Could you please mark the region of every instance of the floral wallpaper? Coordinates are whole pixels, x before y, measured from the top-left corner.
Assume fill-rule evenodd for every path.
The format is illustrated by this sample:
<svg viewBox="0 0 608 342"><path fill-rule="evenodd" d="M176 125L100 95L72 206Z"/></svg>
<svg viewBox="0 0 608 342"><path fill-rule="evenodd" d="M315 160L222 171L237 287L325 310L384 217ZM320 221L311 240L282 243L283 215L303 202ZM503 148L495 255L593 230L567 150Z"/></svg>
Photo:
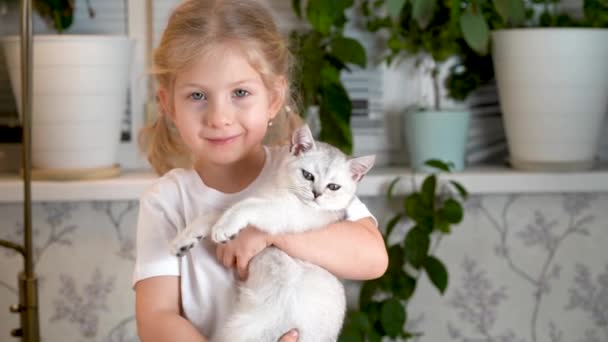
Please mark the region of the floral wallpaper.
<svg viewBox="0 0 608 342"><path fill-rule="evenodd" d="M122 342L137 341L134 316L134 296L131 286L131 274L134 261L134 245L137 202L85 202L81 203L47 203L35 204L33 208L33 218L36 273L39 278L40 329L42 341L89 341ZM0 341L10 341L9 332L20 325L18 315L8 313L8 306L18 302L17 274L22 268L22 258L14 252L2 250L0 265ZM21 204L0 205L0 238L20 243L22 239L23 214Z"/></svg>
<svg viewBox="0 0 608 342"><path fill-rule="evenodd" d="M448 236L439 241L436 252L448 267L450 277L447 292L442 296L423 278L410 307L410 329L423 333L417 340L423 342L608 342L608 194L556 194L552 195L496 195L474 196L467 202L465 220ZM134 236L138 202L116 202L36 203L33 209L36 268L39 279L41 333L43 341L89 341L120 342L137 341L134 317L134 295L130 285L134 256ZM0 249L0 341L10 341L9 331L19 325L18 316L8 312L8 307L17 302L17 274L22 268L22 258L13 252ZM0 238L20 243L22 238L22 207L18 203L0 205ZM388 216L388 206L381 198L363 198L382 223ZM349 283L351 299L355 297L357 284ZM403 234L407 229L407 222L402 228Z"/></svg>

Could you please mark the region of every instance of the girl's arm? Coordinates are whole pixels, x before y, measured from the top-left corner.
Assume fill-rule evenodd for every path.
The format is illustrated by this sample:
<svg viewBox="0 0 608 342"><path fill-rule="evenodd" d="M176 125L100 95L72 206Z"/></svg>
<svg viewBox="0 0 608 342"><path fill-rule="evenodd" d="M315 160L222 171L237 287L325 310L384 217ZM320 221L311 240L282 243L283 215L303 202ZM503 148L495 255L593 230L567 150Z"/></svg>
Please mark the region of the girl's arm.
<svg viewBox="0 0 608 342"><path fill-rule="evenodd" d="M166 341L195 342L208 342L208 339L201 335L190 322L180 315L179 296L179 278L174 276L159 276L141 280L135 285L136 297L136 314L137 328L139 337L142 342L162 342ZM298 335L296 330L291 330L282 336L279 342L297 342Z"/></svg>
<svg viewBox="0 0 608 342"><path fill-rule="evenodd" d="M135 287L136 299L136 317L138 334L141 341L146 342L182 341L187 342L207 342L208 340L198 332L190 322L180 315L179 281L179 277L173 276L159 276L142 280L136 283Z"/></svg>
<svg viewBox="0 0 608 342"><path fill-rule="evenodd" d="M365 218L355 221L343 221L329 225L325 228L294 234L282 234L268 237L271 243L293 257L307 261L320 266L340 278L355 280L365 280L378 278L384 274L388 266L388 256L382 236L371 218Z"/></svg>
<svg viewBox="0 0 608 342"><path fill-rule="evenodd" d="M247 270L249 261L266 247L273 245L284 251L293 257L307 261L320 266L340 278L355 280L364 280L377 278L383 275L388 266L388 256L382 236L371 218L364 218L356 221L344 221L332 224L324 228L301 233L272 235L260 231L253 227L247 227L240 232L234 240L218 245L216 250L218 259L227 267L236 267L242 279L247 276Z"/></svg>

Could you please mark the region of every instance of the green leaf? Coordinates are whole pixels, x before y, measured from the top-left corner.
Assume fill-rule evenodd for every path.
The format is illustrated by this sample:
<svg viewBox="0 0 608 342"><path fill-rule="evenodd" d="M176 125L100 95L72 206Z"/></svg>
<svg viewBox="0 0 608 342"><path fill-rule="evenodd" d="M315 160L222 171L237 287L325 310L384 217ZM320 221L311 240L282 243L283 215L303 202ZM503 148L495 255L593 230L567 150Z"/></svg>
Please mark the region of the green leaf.
<svg viewBox="0 0 608 342"><path fill-rule="evenodd" d="M306 16L308 20L314 29L319 32L327 36L330 32L334 17L334 9L331 1L321 0L309 0L306 9Z"/></svg>
<svg viewBox="0 0 608 342"><path fill-rule="evenodd" d="M298 18L302 19L301 2L301 0L292 0L292 8L294 12L297 16Z"/></svg>
<svg viewBox="0 0 608 342"><path fill-rule="evenodd" d="M396 177L396 178L392 180L388 187L387 191L387 195L386 199L388 200L392 200L393 198L393 194L395 185L400 181L400 177Z"/></svg>
<svg viewBox="0 0 608 342"><path fill-rule="evenodd" d="M387 224L386 229L385 238L387 244L388 242L388 240L393 230L396 225L401 219L403 216L403 214L399 213L400 214L396 214L393 218L391 218Z"/></svg>
<svg viewBox="0 0 608 342"><path fill-rule="evenodd" d="M66 0L49 0L45 1L39 0L34 0L32 4L37 12L45 21L48 26L60 33L62 33L66 30L73 24L74 16L74 4ZM92 10L89 7L90 14Z"/></svg>
<svg viewBox="0 0 608 342"><path fill-rule="evenodd" d="M440 211L439 211L436 216L434 222L434 228L437 230L441 231L442 233L449 234L450 232L450 223L442 216Z"/></svg>
<svg viewBox="0 0 608 342"><path fill-rule="evenodd" d="M461 4L462 0L451 0L450 9L450 26L451 30L457 30L457 29L459 25L461 10Z"/></svg>
<svg viewBox="0 0 608 342"><path fill-rule="evenodd" d="M404 256L404 252L403 248L399 245L394 245L388 248L389 263L386 276L401 273L403 269L403 265L405 261Z"/></svg>
<svg viewBox="0 0 608 342"><path fill-rule="evenodd" d="M434 208L435 196L436 186L437 182L437 178L434 174L426 177L423 183L421 188L421 192L422 200L425 206L429 208Z"/></svg>
<svg viewBox="0 0 608 342"><path fill-rule="evenodd" d="M407 340L414 338L419 338L424 334L420 333L415 333L407 331L403 331L405 332L402 332L401 337Z"/></svg>
<svg viewBox="0 0 608 342"><path fill-rule="evenodd" d="M349 317L349 323L356 327L359 331L364 332L366 333L371 331L372 327L370 322L366 314L360 311L352 311Z"/></svg>
<svg viewBox="0 0 608 342"><path fill-rule="evenodd" d="M336 85L340 86L340 71L329 63L325 63L321 69L320 76L321 82L322 87L331 87L332 85ZM319 75L315 75L318 79Z"/></svg>
<svg viewBox="0 0 608 342"><path fill-rule="evenodd" d="M488 25L482 13L473 11L470 6L460 19L461 27L465 41L473 50L482 55L486 55L488 52L490 34Z"/></svg>
<svg viewBox="0 0 608 342"><path fill-rule="evenodd" d="M402 36L396 33L392 33L387 42L387 45L390 50L396 53L400 52L401 50L405 48L405 47ZM392 61L390 60L386 62L388 63L386 64L390 65Z"/></svg>
<svg viewBox="0 0 608 342"><path fill-rule="evenodd" d="M460 195L463 199L467 199L468 197L468 193L467 191L459 182L451 180L450 183L456 188Z"/></svg>
<svg viewBox="0 0 608 342"><path fill-rule="evenodd" d="M370 304L379 284L379 282L375 280L365 281L362 286L359 295L359 307L363 310L367 309L368 304Z"/></svg>
<svg viewBox="0 0 608 342"><path fill-rule="evenodd" d="M523 0L511 0L511 6L510 21L512 25L517 26L521 25L524 21L526 17L526 13L525 6Z"/></svg>
<svg viewBox="0 0 608 342"><path fill-rule="evenodd" d="M506 22L508 22L510 17L511 0L493 0L493 3L495 8L498 13L503 19Z"/></svg>
<svg viewBox="0 0 608 342"><path fill-rule="evenodd" d="M413 14L412 12L413 18L417 21L419 28L425 29L428 25L434 13L436 0L411 0L414 1L413 6Z"/></svg>
<svg viewBox="0 0 608 342"><path fill-rule="evenodd" d="M366 66L367 59L365 50L361 44L357 40L345 37L339 37L331 40L331 53L340 60L344 62L351 63L355 64L363 68Z"/></svg>
<svg viewBox="0 0 608 342"><path fill-rule="evenodd" d="M405 203L405 212L411 219L420 224L432 224L432 207L426 205L420 193L414 193L406 198Z"/></svg>
<svg viewBox="0 0 608 342"><path fill-rule="evenodd" d="M406 260L413 266L417 269L421 267L428 254L429 249L430 245L430 238L428 234L418 227L414 227L407 233L404 244L404 252Z"/></svg>
<svg viewBox="0 0 608 342"><path fill-rule="evenodd" d="M382 337L377 331L373 330L368 334L369 342L380 342L382 341Z"/></svg>
<svg viewBox="0 0 608 342"><path fill-rule="evenodd" d="M450 172L450 168L448 164L440 160L436 159L432 159L425 161L424 165L440 170L447 172Z"/></svg>
<svg viewBox="0 0 608 342"><path fill-rule="evenodd" d="M387 12L390 17L394 20L397 20L406 2L406 0L387 0L386 5Z"/></svg>
<svg viewBox="0 0 608 342"><path fill-rule="evenodd" d="M445 201L443 207L439 211L441 217L451 224L456 224L461 222L463 218L464 214L463 213L463 209L460 203L453 199L449 199Z"/></svg>
<svg viewBox="0 0 608 342"><path fill-rule="evenodd" d="M371 302L365 309L367 315L369 320L373 327L372 331L376 330L377 332L380 319L381 313L382 302ZM381 326L379 330L382 330Z"/></svg>
<svg viewBox="0 0 608 342"><path fill-rule="evenodd" d="M415 290L417 281L416 279L404 272L400 272L400 273L394 276L393 283L393 292L395 296L402 300L407 300L411 297Z"/></svg>
<svg viewBox="0 0 608 342"><path fill-rule="evenodd" d="M345 325L345 326L342 330L338 339L338 342L364 342L364 340L361 333L354 327Z"/></svg>
<svg viewBox="0 0 608 342"><path fill-rule="evenodd" d="M298 59L302 61L302 71L298 73L299 79L299 86L302 90L303 104L306 107L313 105L318 105L317 94L320 88L321 83L325 77L324 72L326 68L326 64L322 53L318 53L320 48L322 35L315 31L304 34L293 33L292 38L292 44L296 46L296 50L298 54ZM318 76L319 70L321 70L321 77Z"/></svg>
<svg viewBox="0 0 608 342"><path fill-rule="evenodd" d="M321 87L330 87L334 85L341 86L340 79L340 70L323 60L323 65L321 68Z"/></svg>
<svg viewBox="0 0 608 342"><path fill-rule="evenodd" d="M447 287L448 279L448 273L446 268L441 261L436 258L432 256L426 258L423 266L429 278L442 295Z"/></svg>
<svg viewBox="0 0 608 342"><path fill-rule="evenodd" d="M394 337L398 336L401 332L404 324L406 320L406 312L403 306L397 299L392 298L383 302L381 310L381 322L382 326L386 332L388 336Z"/></svg>
<svg viewBox="0 0 608 342"><path fill-rule="evenodd" d="M331 83L329 84L322 84L321 88L319 104L319 115L321 123L321 130L319 135L319 139L340 149L349 156L352 152L352 131L350 127L350 118L352 107L351 101L344 87L339 83Z"/></svg>
<svg viewBox="0 0 608 342"><path fill-rule="evenodd" d="M493 0L494 6L496 10L506 23L517 26L523 22L525 18L525 8L523 0Z"/></svg>
<svg viewBox="0 0 608 342"><path fill-rule="evenodd" d="M344 12L347 8L351 7L354 3L354 0L334 0L336 6L336 10L340 12Z"/></svg>
<svg viewBox="0 0 608 342"><path fill-rule="evenodd" d="M604 0L585 0L583 3L584 20L581 24L586 27L608 28L608 1ZM562 16L558 17L558 21L557 25L565 27L566 23L562 24Z"/></svg>

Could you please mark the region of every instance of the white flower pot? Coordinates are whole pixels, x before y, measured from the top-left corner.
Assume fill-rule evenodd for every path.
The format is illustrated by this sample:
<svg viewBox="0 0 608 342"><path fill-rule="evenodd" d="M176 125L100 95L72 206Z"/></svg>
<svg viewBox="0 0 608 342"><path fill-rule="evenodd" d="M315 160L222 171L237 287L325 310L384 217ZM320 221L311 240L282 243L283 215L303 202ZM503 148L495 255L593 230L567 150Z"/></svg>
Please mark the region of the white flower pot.
<svg viewBox="0 0 608 342"><path fill-rule="evenodd" d="M35 35L33 47L33 65L32 167L42 169L71 169L109 167L117 163L117 154L120 141L121 122L127 107L127 94L130 76L130 67L133 43L125 36L67 35ZM12 88L21 113L21 72L20 41L18 37L9 37L2 40Z"/></svg>
<svg viewBox="0 0 608 342"><path fill-rule="evenodd" d="M492 32L494 65L510 154L510 161L514 168L537 170L577 170L591 168L598 152L602 123L608 108L608 29L562 28L544 29L511 29Z"/></svg>

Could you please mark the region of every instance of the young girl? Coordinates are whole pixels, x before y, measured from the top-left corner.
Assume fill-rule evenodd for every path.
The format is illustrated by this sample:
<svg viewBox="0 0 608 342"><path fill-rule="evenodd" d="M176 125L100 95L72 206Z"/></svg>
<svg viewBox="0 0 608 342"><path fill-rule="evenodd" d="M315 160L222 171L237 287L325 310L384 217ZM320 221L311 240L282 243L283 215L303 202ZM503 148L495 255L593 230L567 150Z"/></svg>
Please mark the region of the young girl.
<svg viewBox="0 0 608 342"><path fill-rule="evenodd" d="M319 265L340 278L362 280L380 277L387 268L388 258L376 221L364 205L356 198L347 210L347 220L305 233L284 235L268 235L251 226L242 230L235 239L223 245L214 245L206 239L180 259L170 254L169 245L178 232L208 209L224 209L244 198L256 188L256 181L267 172L272 149L265 147L263 139L269 144L286 141L295 127L298 117L288 109L293 107L289 89L290 55L284 40L278 32L269 11L255 0L187 0L174 10L154 56L154 71L159 84L158 97L162 113L152 125L144 129L141 136L151 164L162 177L141 197L137 233L137 251L133 282L136 293L136 316L139 335L142 341L208 341L226 320L235 295L236 280L233 268L241 279L246 278L249 260L265 248L272 245L292 256ZM281 341L297 341L297 330L285 333Z"/></svg>

